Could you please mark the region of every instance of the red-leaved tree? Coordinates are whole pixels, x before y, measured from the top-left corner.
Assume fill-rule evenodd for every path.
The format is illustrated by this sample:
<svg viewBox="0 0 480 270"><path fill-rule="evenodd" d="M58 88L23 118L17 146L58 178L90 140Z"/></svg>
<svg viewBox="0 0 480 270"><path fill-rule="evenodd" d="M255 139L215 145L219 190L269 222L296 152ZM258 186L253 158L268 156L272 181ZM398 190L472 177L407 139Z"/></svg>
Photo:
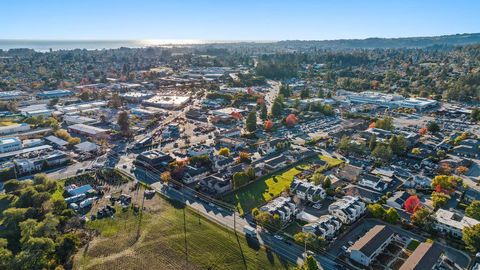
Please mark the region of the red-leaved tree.
<svg viewBox="0 0 480 270"><path fill-rule="evenodd" d="M419 198L415 195L411 195L405 202L404 207L404 209L408 212L413 214L420 206L420 202Z"/></svg>

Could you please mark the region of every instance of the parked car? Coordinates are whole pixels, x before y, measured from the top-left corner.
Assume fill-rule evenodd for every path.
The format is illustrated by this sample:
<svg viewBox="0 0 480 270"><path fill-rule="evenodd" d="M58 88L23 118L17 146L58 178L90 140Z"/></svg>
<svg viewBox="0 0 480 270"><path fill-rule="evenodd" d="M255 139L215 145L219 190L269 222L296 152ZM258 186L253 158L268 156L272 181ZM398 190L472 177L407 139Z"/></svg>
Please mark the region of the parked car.
<svg viewBox="0 0 480 270"><path fill-rule="evenodd" d="M275 238L279 240L284 240L284 239L281 235L275 234L274 237Z"/></svg>

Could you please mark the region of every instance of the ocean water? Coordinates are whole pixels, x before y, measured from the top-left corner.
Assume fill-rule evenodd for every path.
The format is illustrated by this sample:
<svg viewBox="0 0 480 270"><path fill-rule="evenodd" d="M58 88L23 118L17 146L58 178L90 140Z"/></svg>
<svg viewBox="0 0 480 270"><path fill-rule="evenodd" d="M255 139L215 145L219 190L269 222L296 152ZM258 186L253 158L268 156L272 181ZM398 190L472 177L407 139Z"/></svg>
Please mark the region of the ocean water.
<svg viewBox="0 0 480 270"><path fill-rule="evenodd" d="M91 50L114 49L122 47L137 48L153 46L185 45L217 43L255 42L263 42L261 41L219 40L37 40L15 39L16 40L8 39L0 39L0 50L7 50L15 48L23 48L34 49L35 51L44 52L51 50L63 50L84 49Z"/></svg>

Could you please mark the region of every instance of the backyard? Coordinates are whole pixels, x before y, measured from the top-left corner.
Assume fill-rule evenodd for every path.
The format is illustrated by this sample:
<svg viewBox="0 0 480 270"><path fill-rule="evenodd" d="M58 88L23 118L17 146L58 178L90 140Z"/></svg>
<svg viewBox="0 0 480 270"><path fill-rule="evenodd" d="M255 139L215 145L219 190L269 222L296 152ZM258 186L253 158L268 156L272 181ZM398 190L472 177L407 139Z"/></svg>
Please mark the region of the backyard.
<svg viewBox="0 0 480 270"><path fill-rule="evenodd" d="M249 213L252 209L265 203L280 195L286 188L288 188L293 180L294 176L303 170L308 169L314 164L320 160L325 161L327 168L332 168L343 163L344 161L327 156L319 155L318 158L314 158L308 161L298 164L293 168L282 170L272 175L262 178L239 190L225 197L225 201L237 205L238 210L241 215Z"/></svg>

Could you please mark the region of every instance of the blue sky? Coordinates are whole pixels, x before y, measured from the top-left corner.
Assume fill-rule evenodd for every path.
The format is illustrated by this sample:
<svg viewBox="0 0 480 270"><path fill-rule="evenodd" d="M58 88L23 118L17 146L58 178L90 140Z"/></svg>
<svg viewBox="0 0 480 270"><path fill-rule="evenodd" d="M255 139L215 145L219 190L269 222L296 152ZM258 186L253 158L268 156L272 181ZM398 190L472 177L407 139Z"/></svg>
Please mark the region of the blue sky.
<svg viewBox="0 0 480 270"><path fill-rule="evenodd" d="M1 0L0 39L180 39L207 40L248 40L325 39L424 36L480 32L480 1L448 0L336 0L310 0L222 0L86 0Z"/></svg>

